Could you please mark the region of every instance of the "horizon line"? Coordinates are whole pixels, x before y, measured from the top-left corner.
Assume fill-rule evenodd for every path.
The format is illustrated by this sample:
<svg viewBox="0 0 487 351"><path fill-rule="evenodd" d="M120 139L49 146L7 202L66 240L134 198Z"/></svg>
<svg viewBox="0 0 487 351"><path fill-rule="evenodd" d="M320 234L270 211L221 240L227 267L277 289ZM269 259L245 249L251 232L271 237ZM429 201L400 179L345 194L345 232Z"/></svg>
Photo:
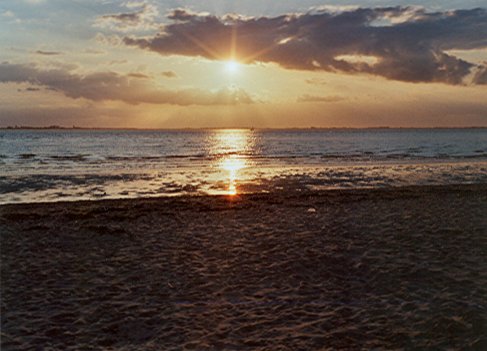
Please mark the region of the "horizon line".
<svg viewBox="0 0 487 351"><path fill-rule="evenodd" d="M397 126L399 127L385 126L357 127L273 127L178 127L149 128L139 127L97 127L75 126L69 127L57 125L51 125L47 126L0 126L0 130L65 130L69 131L74 130L123 130L146 131L186 131L209 130L362 130L385 129L427 129L425 130L434 129L487 129L487 126L442 126L420 127L409 127Z"/></svg>

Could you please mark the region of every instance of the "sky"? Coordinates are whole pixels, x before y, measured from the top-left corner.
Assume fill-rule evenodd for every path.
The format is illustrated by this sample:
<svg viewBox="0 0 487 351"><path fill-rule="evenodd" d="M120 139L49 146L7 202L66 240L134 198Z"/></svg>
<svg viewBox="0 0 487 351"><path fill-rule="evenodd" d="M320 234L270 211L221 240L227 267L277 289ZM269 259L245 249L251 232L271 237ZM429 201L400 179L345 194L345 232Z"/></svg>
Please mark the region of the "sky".
<svg viewBox="0 0 487 351"><path fill-rule="evenodd" d="M0 5L0 127L17 125L44 126L50 125L115 128L296 128L319 127L450 127L487 126L487 7L485 1L426 1L422 2L384 1L248 0L178 1L124 0L1 0Z"/></svg>

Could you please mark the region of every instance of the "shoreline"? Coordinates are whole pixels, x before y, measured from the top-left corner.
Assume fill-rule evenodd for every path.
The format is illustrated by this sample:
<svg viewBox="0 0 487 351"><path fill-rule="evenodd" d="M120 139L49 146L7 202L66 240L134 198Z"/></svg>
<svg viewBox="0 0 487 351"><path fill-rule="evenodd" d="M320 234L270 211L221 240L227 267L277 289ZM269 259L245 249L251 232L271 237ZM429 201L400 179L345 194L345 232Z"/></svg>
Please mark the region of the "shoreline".
<svg viewBox="0 0 487 351"><path fill-rule="evenodd" d="M191 196L6 205L0 206L2 329L2 350L49 348L56 350L99 349L126 350L149 349L227 349L280 350L359 349L408 349L485 348L487 273L485 234L487 230L487 184L469 185L404 187L392 189L344 190L228 196Z"/></svg>
<svg viewBox="0 0 487 351"><path fill-rule="evenodd" d="M185 203L191 202L193 199L197 203L206 199L227 201L230 203L245 201L252 201L274 197L278 197L283 199L301 197L327 197L331 196L334 198L355 198L359 197L363 198L384 196L389 197L400 196L419 196L436 192L443 193L447 192L474 193L478 191L487 191L487 183L476 183L472 184L458 183L459 184L419 185L391 186L387 187L338 188L334 188L315 190L311 189L307 190L293 190L287 189L283 191L255 192L232 194L208 194L204 193L186 194L169 194L149 196L112 198L99 198L72 200L46 201L32 202L10 203L0 204L0 211L4 208L12 207L33 206L71 205L94 204L98 203L102 205L110 204L114 205L125 202L168 202L180 200Z"/></svg>

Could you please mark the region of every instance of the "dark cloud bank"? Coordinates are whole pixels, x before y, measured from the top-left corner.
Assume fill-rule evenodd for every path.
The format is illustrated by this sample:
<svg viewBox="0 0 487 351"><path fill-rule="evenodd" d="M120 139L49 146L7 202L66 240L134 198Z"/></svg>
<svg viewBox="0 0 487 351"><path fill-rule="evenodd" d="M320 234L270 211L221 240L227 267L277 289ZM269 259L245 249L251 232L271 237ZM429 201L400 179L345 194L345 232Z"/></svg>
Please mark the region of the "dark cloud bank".
<svg viewBox="0 0 487 351"><path fill-rule="evenodd" d="M36 87L43 86L50 90L58 91L71 98L84 98L95 101L112 100L117 100L132 104L144 103L184 105L232 105L253 102L252 98L243 90L226 88L215 91L210 91L198 89L170 90L158 87L146 75L139 73L131 73L127 75L122 75L112 72L100 72L83 75L76 74L64 69L41 70L31 65L2 62L0 66L0 83L28 83Z"/></svg>
<svg viewBox="0 0 487 351"><path fill-rule="evenodd" d="M247 62L274 62L286 68L305 70L321 70L333 72L362 73L377 75L390 79L411 82L441 82L449 84L460 84L465 83L486 84L486 68L448 54L448 50L469 50L487 47L487 13L485 9L460 10L444 12L427 12L423 9L407 7L388 7L384 8L362 8L341 12L316 11L304 14L286 15L272 18L268 17L253 18L230 15L221 17L205 14L198 14L182 9L175 10L168 16L172 23L164 27L163 31L150 38L125 37L125 44L157 52L163 55L173 55L200 56L211 59L226 59L232 54L232 43L236 43L236 57ZM346 55L374 57L376 62L346 58Z"/></svg>

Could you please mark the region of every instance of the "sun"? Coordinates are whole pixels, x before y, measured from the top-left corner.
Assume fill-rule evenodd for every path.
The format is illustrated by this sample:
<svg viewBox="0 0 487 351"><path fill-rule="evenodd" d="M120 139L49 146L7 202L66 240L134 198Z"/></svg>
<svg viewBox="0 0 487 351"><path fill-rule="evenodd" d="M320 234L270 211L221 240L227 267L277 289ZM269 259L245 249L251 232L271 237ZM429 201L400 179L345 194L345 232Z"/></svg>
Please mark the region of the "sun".
<svg viewBox="0 0 487 351"><path fill-rule="evenodd" d="M224 62L225 71L233 74L238 72L240 68L240 64L237 61L233 60L229 60Z"/></svg>

